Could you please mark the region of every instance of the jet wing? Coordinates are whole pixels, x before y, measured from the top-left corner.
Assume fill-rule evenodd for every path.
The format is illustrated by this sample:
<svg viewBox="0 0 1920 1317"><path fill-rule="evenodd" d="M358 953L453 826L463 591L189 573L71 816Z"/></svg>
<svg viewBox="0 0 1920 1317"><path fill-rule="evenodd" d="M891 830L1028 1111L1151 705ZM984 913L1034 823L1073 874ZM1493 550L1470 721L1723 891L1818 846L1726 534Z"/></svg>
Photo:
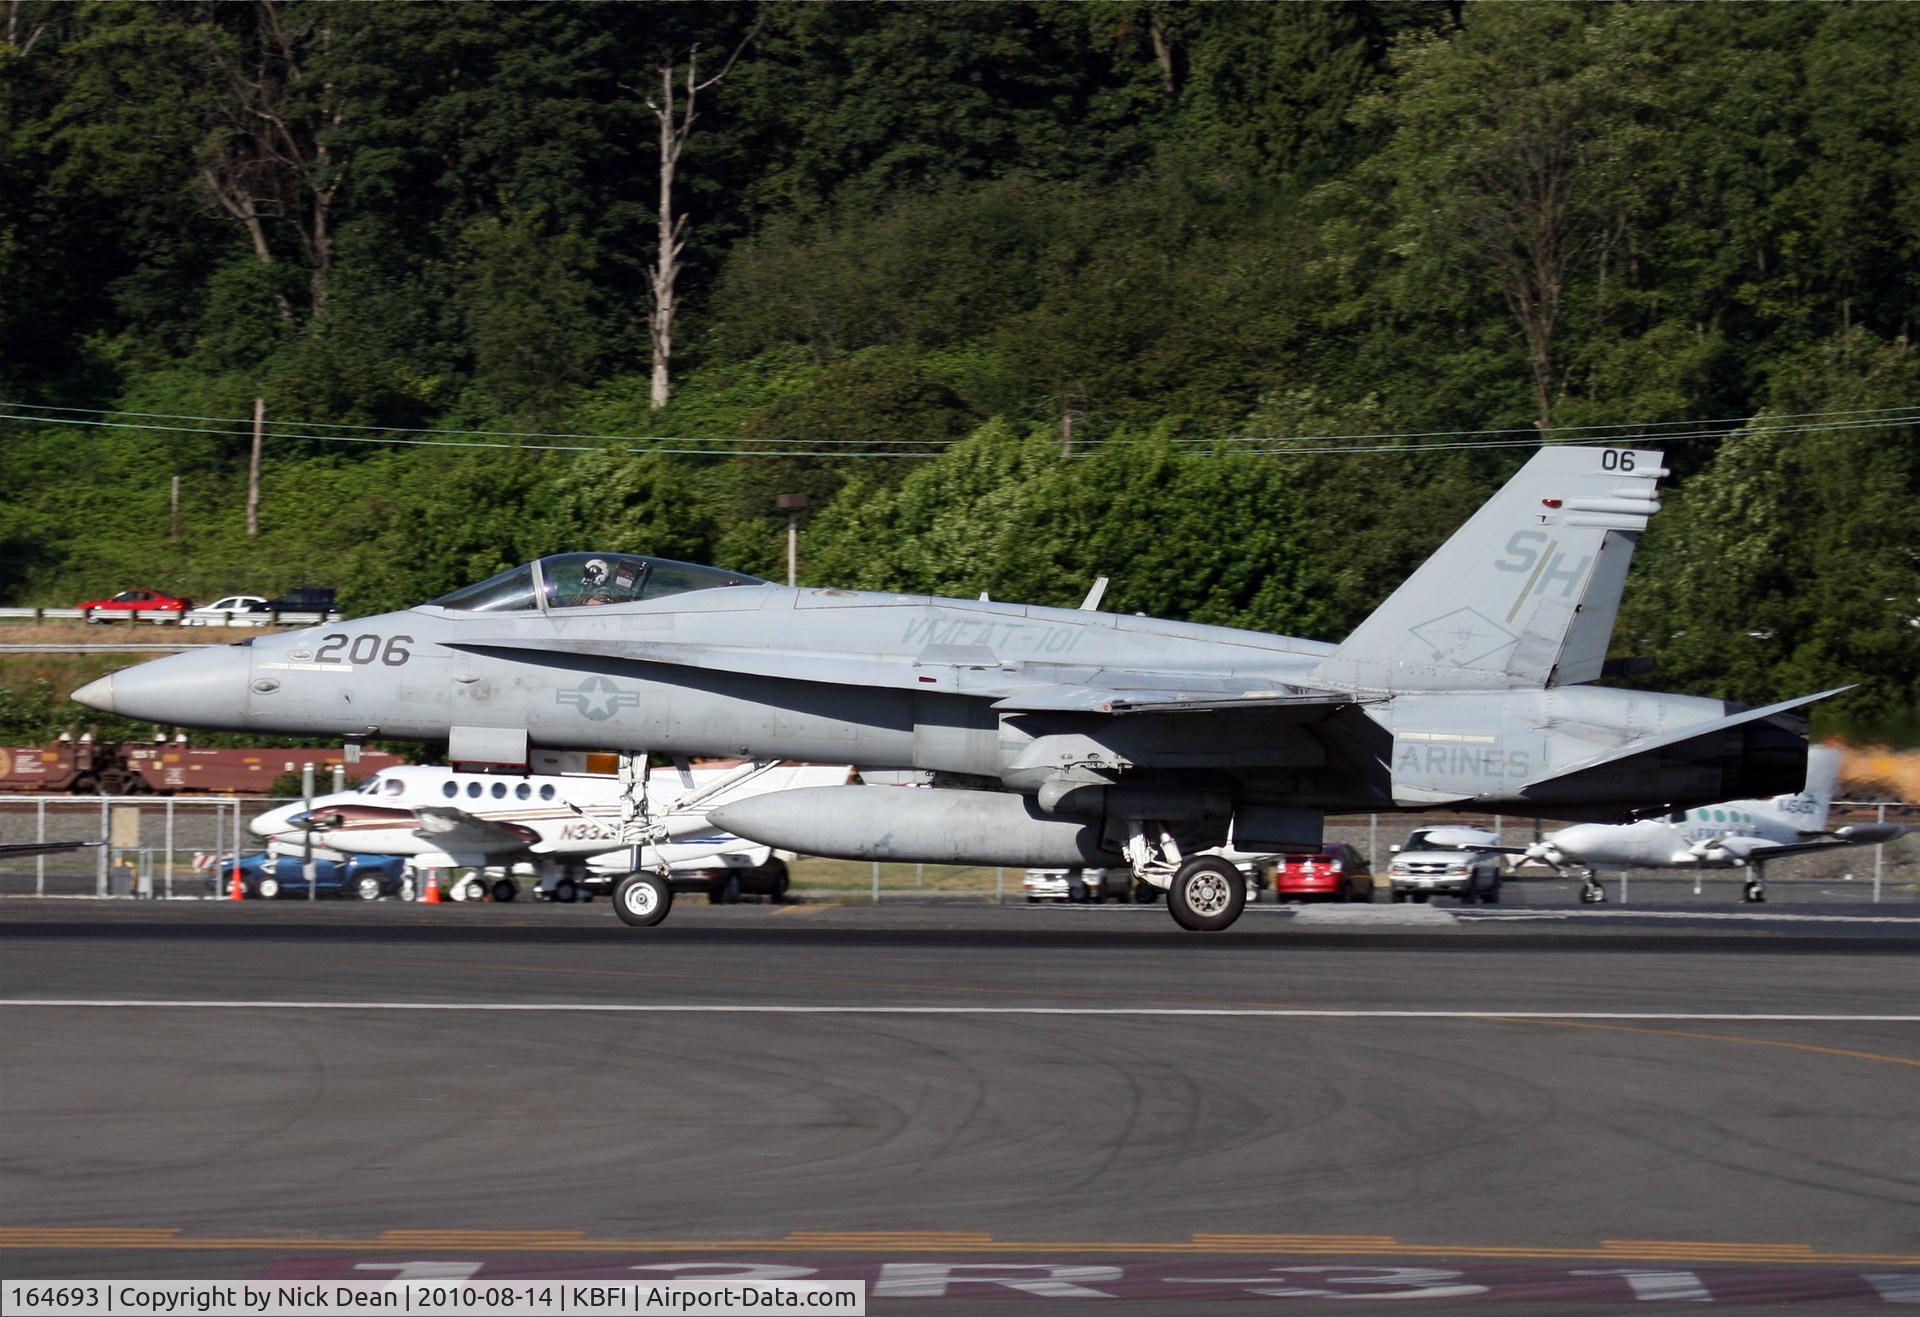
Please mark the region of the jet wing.
<svg viewBox="0 0 1920 1317"><path fill-rule="evenodd" d="M1289 707L1333 710L1356 702L1351 695L1264 688L1259 679L1200 673L1131 672L1090 666L1041 663L1001 664L987 651L963 658L872 658L671 641L541 640L513 637L448 642L450 648L486 653L532 652L545 656L557 652L587 655L621 662L650 663L778 679L921 691L936 690L999 698L995 708L1011 712L1093 712L1115 714Z"/></svg>
<svg viewBox="0 0 1920 1317"><path fill-rule="evenodd" d="M541 839L538 833L521 825L483 819L449 806L421 806L415 811L421 823L414 835L446 851L480 851L490 853L526 849Z"/></svg>
<svg viewBox="0 0 1920 1317"><path fill-rule="evenodd" d="M1248 690L1246 682L1216 683L1213 679L1198 677L1182 681L1181 689L1144 689L1099 685L1055 685L1038 687L1001 698L992 707L1004 712L1095 712L1118 715L1161 712L1206 712L1244 709L1333 710L1358 702L1351 696L1276 690Z"/></svg>

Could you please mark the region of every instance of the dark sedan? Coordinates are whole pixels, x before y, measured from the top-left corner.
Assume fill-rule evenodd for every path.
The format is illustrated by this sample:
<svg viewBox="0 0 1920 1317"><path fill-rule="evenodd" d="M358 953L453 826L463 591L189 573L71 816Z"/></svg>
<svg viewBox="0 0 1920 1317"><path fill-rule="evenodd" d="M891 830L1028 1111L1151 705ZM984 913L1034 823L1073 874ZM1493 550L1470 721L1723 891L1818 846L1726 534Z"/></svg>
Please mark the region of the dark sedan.
<svg viewBox="0 0 1920 1317"><path fill-rule="evenodd" d="M355 855L343 861L315 859L313 889L315 896L371 900L399 894L405 867L403 856ZM270 855L264 851L241 855L238 864L245 893L248 899L307 898L308 883L302 858L296 855ZM231 856L216 865L210 879L214 895L225 896L230 890L234 866Z"/></svg>

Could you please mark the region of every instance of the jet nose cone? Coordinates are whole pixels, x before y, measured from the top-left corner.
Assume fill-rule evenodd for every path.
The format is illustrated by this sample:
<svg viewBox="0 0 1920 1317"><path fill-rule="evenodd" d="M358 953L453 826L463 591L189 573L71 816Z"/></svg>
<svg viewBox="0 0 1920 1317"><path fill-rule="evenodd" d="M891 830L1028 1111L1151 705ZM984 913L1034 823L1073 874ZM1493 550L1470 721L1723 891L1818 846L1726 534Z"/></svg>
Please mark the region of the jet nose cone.
<svg viewBox="0 0 1920 1317"><path fill-rule="evenodd" d="M247 727L248 685L251 670L248 650L231 646L209 646L124 669L74 692L76 700L100 711L161 723L200 727L225 727L243 730Z"/></svg>
<svg viewBox="0 0 1920 1317"><path fill-rule="evenodd" d="M112 674L98 679L76 690L71 698L75 701L101 712L110 713L117 712L114 700L114 679Z"/></svg>

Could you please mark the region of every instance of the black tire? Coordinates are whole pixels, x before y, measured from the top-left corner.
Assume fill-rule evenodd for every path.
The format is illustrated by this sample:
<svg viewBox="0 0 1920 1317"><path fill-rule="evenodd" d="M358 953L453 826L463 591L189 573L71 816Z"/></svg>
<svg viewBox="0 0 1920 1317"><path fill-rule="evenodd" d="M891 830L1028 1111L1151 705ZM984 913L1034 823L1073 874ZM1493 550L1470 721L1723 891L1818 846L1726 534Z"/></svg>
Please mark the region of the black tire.
<svg viewBox="0 0 1920 1317"><path fill-rule="evenodd" d="M1135 904L1151 904L1161 899L1162 894L1161 890L1152 884L1143 881L1135 880L1132 887L1132 899Z"/></svg>
<svg viewBox="0 0 1920 1317"><path fill-rule="evenodd" d="M491 897L494 902L511 902L516 899L519 891L517 882L510 877L504 877L495 881L491 887Z"/></svg>
<svg viewBox="0 0 1920 1317"><path fill-rule="evenodd" d="M621 921L633 927L650 927L663 921L671 909L673 894L670 884L652 873L638 873L622 878L613 891L614 910Z"/></svg>
<svg viewBox="0 0 1920 1317"><path fill-rule="evenodd" d="M1200 856L1183 862L1176 871L1167 893L1169 910L1177 924L1190 931L1219 931L1231 925L1240 915L1246 903L1245 877L1236 866L1218 857Z"/></svg>
<svg viewBox="0 0 1920 1317"><path fill-rule="evenodd" d="M789 872L784 862L775 859L770 866L771 878L768 896L769 903L777 905L786 903L791 881Z"/></svg>
<svg viewBox="0 0 1920 1317"><path fill-rule="evenodd" d="M1393 889L1390 896L1391 902L1396 904L1405 902L1408 895L1405 891L1398 889Z"/></svg>
<svg viewBox="0 0 1920 1317"><path fill-rule="evenodd" d="M739 903L741 892L741 885L737 872L729 870L724 876L713 881L708 892L709 903L717 905Z"/></svg>
<svg viewBox="0 0 1920 1317"><path fill-rule="evenodd" d="M478 903L485 901L489 895L489 890L484 879L480 877L470 877L462 880L462 888L464 892L464 901Z"/></svg>
<svg viewBox="0 0 1920 1317"><path fill-rule="evenodd" d="M1026 897L1026 902L1029 904L1040 904L1042 899L1037 896L1030 895Z"/></svg>
<svg viewBox="0 0 1920 1317"><path fill-rule="evenodd" d="M362 874L355 879L350 894L362 901L374 901L382 895L384 884L381 878L374 874Z"/></svg>
<svg viewBox="0 0 1920 1317"><path fill-rule="evenodd" d="M1421 904L1425 904L1430 903L1432 892L1419 891L1419 892L1410 893L1410 897L1414 903Z"/></svg>
<svg viewBox="0 0 1920 1317"><path fill-rule="evenodd" d="M261 899L276 899L283 886L277 878L270 876L264 876L257 880L253 894Z"/></svg>
<svg viewBox="0 0 1920 1317"><path fill-rule="evenodd" d="M551 900L560 903L573 903L579 898L579 886L572 878L564 877L556 881L551 890Z"/></svg>

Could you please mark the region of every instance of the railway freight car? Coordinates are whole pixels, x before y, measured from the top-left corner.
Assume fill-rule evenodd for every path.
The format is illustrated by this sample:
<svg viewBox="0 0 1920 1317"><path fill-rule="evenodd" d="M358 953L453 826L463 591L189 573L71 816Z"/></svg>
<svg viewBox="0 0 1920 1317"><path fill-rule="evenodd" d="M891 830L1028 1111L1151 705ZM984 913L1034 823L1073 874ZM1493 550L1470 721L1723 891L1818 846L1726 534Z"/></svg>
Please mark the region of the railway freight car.
<svg viewBox="0 0 1920 1317"><path fill-rule="evenodd" d="M267 794L277 778L311 762L324 783L346 759L341 748L297 749L251 747L228 749L202 748L179 741L112 743L82 739L33 748L0 748L0 791L12 793L116 795ZM349 766L351 777L363 777L405 762L400 756L365 748L357 763Z"/></svg>

